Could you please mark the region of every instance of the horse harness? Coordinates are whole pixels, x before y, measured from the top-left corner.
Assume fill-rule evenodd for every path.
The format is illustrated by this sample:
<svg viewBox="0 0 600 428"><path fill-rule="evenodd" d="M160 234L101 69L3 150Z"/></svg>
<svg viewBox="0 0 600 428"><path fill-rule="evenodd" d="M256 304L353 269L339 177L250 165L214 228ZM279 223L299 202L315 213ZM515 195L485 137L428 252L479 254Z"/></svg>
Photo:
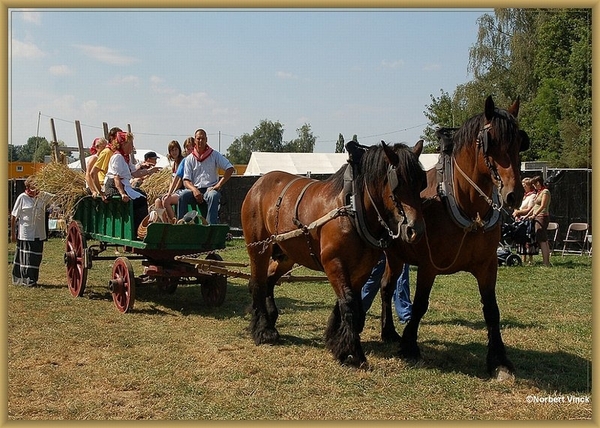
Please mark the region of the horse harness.
<svg viewBox="0 0 600 428"><path fill-rule="evenodd" d="M499 194L499 189L503 186L502 181L497 171L489 162L487 152L489 144L489 129L492 125L488 123L479 131L477 139L477 147L483 150L484 158L490 172L499 183L498 187L493 188L491 198L484 193L471 178L466 175L458 165L455 158L452 154L452 134L458 128L441 128L435 132L440 138L441 153L436 167L438 179L437 193L440 198L444 203L456 225L466 232L475 231L479 228L483 228L484 232L494 228L501 219L500 212L502 205ZM484 199L492 209L483 219L478 212L475 219L470 218L462 211L457 202L454 190L454 172L455 168Z"/></svg>
<svg viewBox="0 0 600 428"><path fill-rule="evenodd" d="M269 240L273 242L278 242L297 237L303 234L306 236L311 256L318 265L322 267L320 260L313 248L309 236L311 231L340 216L348 216L359 235L366 243L375 248L384 249L390 245L393 239L397 238L400 233L400 224L396 234L393 233L379 212L365 183L365 189L370 200L377 213L379 222L385 230L381 237L375 237L368 228L365 216L364 203L361 197L357 197L357 184L355 178L359 171L360 159L367 148L354 142L350 142L346 145L349 154L349 158L344 175L344 182L343 199L348 204L335 208L320 218L305 226L299 219L299 206L306 192L311 185L318 181L313 179L303 187L296 200L292 222L296 225L297 229L279 234L278 228L279 210L284 197L290 187L297 181L304 178L299 176L287 183L281 192L276 202L275 233ZM388 181L393 195L395 188L399 185L395 169L391 164L388 170ZM406 222L406 217L400 205L394 196L392 196L397 207Z"/></svg>

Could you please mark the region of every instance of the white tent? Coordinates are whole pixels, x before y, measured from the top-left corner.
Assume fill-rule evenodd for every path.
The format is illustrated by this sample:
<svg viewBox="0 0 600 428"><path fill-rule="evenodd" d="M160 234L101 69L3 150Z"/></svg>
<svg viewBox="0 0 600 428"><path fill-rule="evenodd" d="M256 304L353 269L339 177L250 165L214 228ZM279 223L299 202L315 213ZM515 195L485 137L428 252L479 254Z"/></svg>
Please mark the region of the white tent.
<svg viewBox="0 0 600 428"><path fill-rule="evenodd" d="M245 172L243 176L254 176L263 175L268 172L276 170L287 172L298 175L317 174L333 174L343 165L348 161L348 153L287 153L265 152L253 152ZM438 158L438 154L422 154L419 158L425 170L432 168L437 162Z"/></svg>
<svg viewBox="0 0 600 428"><path fill-rule="evenodd" d="M156 152L159 157L157 160L157 166L162 168L169 167L169 162L166 155ZM135 149L135 150L136 152L134 156L137 161L143 161L145 153L153 150ZM68 164L68 167L71 169L81 170L81 164L79 159L75 161ZM89 156L85 158L87 162L87 159Z"/></svg>

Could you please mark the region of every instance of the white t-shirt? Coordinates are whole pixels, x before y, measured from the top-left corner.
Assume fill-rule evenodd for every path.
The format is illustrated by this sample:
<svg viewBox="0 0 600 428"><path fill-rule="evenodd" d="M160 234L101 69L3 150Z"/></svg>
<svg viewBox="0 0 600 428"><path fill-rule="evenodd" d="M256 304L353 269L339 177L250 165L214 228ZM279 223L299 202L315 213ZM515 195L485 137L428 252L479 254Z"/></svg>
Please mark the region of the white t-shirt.
<svg viewBox="0 0 600 428"><path fill-rule="evenodd" d="M36 197L30 197L25 193L21 193L16 200L11 213L12 216L16 217L18 226L18 240L31 241L36 239L43 240L47 240L46 231L46 208L50 202L50 199L55 195L40 191Z"/></svg>
<svg viewBox="0 0 600 428"><path fill-rule="evenodd" d="M131 161L131 157L128 165L124 157L116 151L110 159L105 179L105 183L107 178L114 178L116 176L120 177L122 184L127 195L132 199L136 199L145 196L132 187L130 182L132 177L131 172L136 169L135 165Z"/></svg>
<svg viewBox="0 0 600 428"><path fill-rule="evenodd" d="M188 155L185 159L183 180L190 180L195 187L200 188L205 188L213 186L219 181L218 168L225 170L233 167L229 160L220 153L215 150L204 161L199 162L193 154Z"/></svg>

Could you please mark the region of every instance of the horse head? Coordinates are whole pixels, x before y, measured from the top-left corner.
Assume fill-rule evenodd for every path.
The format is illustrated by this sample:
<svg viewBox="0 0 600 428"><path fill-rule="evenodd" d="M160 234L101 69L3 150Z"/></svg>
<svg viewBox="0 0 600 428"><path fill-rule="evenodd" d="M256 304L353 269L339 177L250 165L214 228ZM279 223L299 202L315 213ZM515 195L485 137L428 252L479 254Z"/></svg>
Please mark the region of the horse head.
<svg viewBox="0 0 600 428"><path fill-rule="evenodd" d="M489 172L494 183L498 188L504 205L511 209L519 206L523 197L524 193L520 177L520 152L526 150L529 146L529 138L526 132L519 129L517 118L520 104L519 98L506 110L496 108L492 97L488 96L485 103L484 125L480 132L477 140L478 146L483 152L484 163Z"/></svg>
<svg viewBox="0 0 600 428"><path fill-rule="evenodd" d="M395 235L400 235L403 240L408 243L418 242L425 230L425 224L422 214L420 193L427 185L426 174L418 159L423 149L423 142L421 139L411 151L406 145L397 144L392 147L382 141L382 146L388 166L383 201L388 213L392 213L391 220L399 225Z"/></svg>
<svg viewBox="0 0 600 428"><path fill-rule="evenodd" d="M462 127L458 129L453 138L455 159L458 158L458 153L465 149L470 142L476 141L476 151L472 154L477 157L474 162L476 173L483 179L480 183L475 176L475 181L489 194L490 187L494 186L498 189L503 205L512 208L518 207L523 197L524 193L520 178L520 152L526 150L529 146L529 138L526 132L519 129L517 118L519 110L520 102L518 98L507 110L497 108L491 96L488 96L485 102L485 108L484 112L469 119ZM467 167L471 161L467 161Z"/></svg>

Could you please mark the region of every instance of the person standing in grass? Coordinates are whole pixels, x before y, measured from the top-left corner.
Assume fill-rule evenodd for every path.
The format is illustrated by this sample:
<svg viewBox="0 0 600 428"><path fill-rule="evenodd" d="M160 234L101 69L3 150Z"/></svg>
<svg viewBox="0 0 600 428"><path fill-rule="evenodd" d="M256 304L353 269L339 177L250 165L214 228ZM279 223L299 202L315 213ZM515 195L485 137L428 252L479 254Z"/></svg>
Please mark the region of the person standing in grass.
<svg viewBox="0 0 600 428"><path fill-rule="evenodd" d="M33 287L37 285L42 258L44 242L47 238L46 225L46 209L54 195L37 189L34 176L29 176L25 182L25 191L17 197L11 213L11 242L17 242L12 271L12 280L14 285L21 285L29 287Z"/></svg>
<svg viewBox="0 0 600 428"><path fill-rule="evenodd" d="M535 220L535 231L536 239L540 247L542 254L544 266L548 267L552 266L550 262L550 251L547 234L547 230L549 222L549 209L551 198L550 191L544 185L543 179L541 176L537 176L532 179L532 182L537 192L535 201L532 207L526 216L527 218Z"/></svg>

